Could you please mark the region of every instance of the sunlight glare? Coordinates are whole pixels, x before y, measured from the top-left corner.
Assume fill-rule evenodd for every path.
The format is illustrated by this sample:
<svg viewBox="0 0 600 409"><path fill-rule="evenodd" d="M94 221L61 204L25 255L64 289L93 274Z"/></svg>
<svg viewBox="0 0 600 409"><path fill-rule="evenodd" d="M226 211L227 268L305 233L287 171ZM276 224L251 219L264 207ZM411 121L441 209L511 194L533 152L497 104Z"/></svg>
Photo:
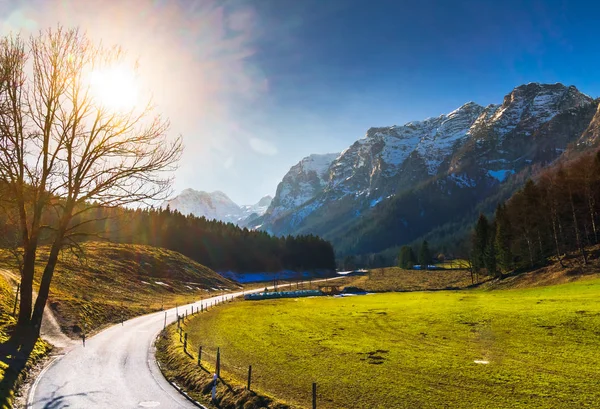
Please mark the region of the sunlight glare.
<svg viewBox="0 0 600 409"><path fill-rule="evenodd" d="M138 90L135 72L127 67L123 66L114 66L99 70L93 71L90 75L90 84L93 95L99 104L107 108L117 110L126 110L134 108L136 104L138 96Z"/></svg>

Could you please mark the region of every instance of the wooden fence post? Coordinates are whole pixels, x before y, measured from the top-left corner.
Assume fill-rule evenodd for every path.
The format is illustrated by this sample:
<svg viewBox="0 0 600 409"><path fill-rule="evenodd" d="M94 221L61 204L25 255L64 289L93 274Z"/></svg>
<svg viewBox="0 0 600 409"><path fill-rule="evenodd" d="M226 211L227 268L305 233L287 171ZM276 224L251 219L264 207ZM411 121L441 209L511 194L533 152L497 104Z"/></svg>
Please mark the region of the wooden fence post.
<svg viewBox="0 0 600 409"><path fill-rule="evenodd" d="M185 333L184 338L184 343L183 345L184 353L187 353L187 341L188 335L189 334Z"/></svg>
<svg viewBox="0 0 600 409"><path fill-rule="evenodd" d="M312 387L312 407L313 409L317 409L317 385L314 381Z"/></svg>
<svg viewBox="0 0 600 409"><path fill-rule="evenodd" d="M219 346L217 350L216 361L216 371L217 377L220 377L220 365L221 361L220 356L220 350Z"/></svg>
<svg viewBox="0 0 600 409"><path fill-rule="evenodd" d="M202 351L202 346L199 347L198 356L198 366L201 367L201 363Z"/></svg>
<svg viewBox="0 0 600 409"><path fill-rule="evenodd" d="M17 285L17 288L15 297L15 301L13 311L13 317L17 316L16 315L16 311L18 303L20 288L20 281Z"/></svg>
<svg viewBox="0 0 600 409"><path fill-rule="evenodd" d="M164 323L164 328L166 328L167 313L165 310Z"/></svg>
<svg viewBox="0 0 600 409"><path fill-rule="evenodd" d="M252 371L252 367L250 364L248 372L248 377L247 388L250 392L251 388L251 383Z"/></svg>

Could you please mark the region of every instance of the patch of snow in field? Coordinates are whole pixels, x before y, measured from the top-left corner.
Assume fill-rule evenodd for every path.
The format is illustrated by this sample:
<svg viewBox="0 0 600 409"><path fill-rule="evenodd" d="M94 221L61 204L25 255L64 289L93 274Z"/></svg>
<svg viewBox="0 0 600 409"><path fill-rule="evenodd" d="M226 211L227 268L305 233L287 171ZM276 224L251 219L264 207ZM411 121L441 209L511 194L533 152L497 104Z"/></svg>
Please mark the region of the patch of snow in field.
<svg viewBox="0 0 600 409"><path fill-rule="evenodd" d="M155 285L156 284L164 286L170 287L170 285L160 281L155 281Z"/></svg>
<svg viewBox="0 0 600 409"><path fill-rule="evenodd" d="M145 281L141 281L141 283L149 285L151 285L151 283Z"/></svg>

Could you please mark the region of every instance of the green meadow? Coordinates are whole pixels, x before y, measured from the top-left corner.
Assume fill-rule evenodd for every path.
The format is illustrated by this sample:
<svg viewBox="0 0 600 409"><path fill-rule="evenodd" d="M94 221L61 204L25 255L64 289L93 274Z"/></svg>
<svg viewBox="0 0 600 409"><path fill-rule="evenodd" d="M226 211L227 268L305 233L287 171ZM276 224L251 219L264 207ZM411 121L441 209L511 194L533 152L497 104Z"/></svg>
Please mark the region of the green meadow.
<svg viewBox="0 0 600 409"><path fill-rule="evenodd" d="M253 367L253 389L296 407L311 407L311 382L318 383L318 408L599 408L600 402L600 279L595 278L561 285L516 290L389 293L339 298L324 297L263 301L247 301L228 304L191 319L185 327L195 357L199 346L203 347L203 366L212 369L216 348L221 347L222 376L231 383L245 383L248 365Z"/></svg>

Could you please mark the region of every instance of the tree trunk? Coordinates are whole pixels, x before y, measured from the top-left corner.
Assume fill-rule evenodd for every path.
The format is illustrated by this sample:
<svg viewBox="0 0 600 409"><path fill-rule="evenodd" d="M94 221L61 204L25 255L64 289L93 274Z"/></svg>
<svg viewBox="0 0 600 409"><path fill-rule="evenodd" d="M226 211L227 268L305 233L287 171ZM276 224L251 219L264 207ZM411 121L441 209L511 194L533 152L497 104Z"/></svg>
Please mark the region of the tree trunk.
<svg viewBox="0 0 600 409"><path fill-rule="evenodd" d="M529 238L529 237L526 233L525 238L525 239L527 243L529 256L530 262L530 267L533 267L534 265L533 255L531 241Z"/></svg>
<svg viewBox="0 0 600 409"><path fill-rule="evenodd" d="M596 244L598 243L597 228L595 218L596 214L595 213L595 205L594 200L592 197L591 193L588 193L588 205L590 212L590 216L592 225L593 239L593 243Z"/></svg>
<svg viewBox="0 0 600 409"><path fill-rule="evenodd" d="M556 251L557 258L561 266L561 267L565 267L562 261L560 250L556 225L556 221L555 217L552 217L552 222L553 234L555 243Z"/></svg>
<svg viewBox="0 0 600 409"><path fill-rule="evenodd" d="M17 332L26 328L29 327L31 321L32 307L32 300L33 282L35 267L36 249L31 246L25 250L23 264L23 268L21 274L20 295L19 312L17 324Z"/></svg>
<svg viewBox="0 0 600 409"><path fill-rule="evenodd" d="M588 265L586 254L582 244L576 212L571 188L569 186L569 196L572 214L573 221L576 235L576 240L577 246L581 254L583 259L584 265Z"/></svg>
<svg viewBox="0 0 600 409"><path fill-rule="evenodd" d="M31 320L31 325L34 332L39 336L44 309L48 298L50 285L56 265L61 246L58 240L53 243L47 263L44 269L44 271L40 285Z"/></svg>
<svg viewBox="0 0 600 409"><path fill-rule="evenodd" d="M539 228L538 227L537 232L538 242L540 254L539 255L539 260L540 262L544 260L544 254L542 242L541 235Z"/></svg>

